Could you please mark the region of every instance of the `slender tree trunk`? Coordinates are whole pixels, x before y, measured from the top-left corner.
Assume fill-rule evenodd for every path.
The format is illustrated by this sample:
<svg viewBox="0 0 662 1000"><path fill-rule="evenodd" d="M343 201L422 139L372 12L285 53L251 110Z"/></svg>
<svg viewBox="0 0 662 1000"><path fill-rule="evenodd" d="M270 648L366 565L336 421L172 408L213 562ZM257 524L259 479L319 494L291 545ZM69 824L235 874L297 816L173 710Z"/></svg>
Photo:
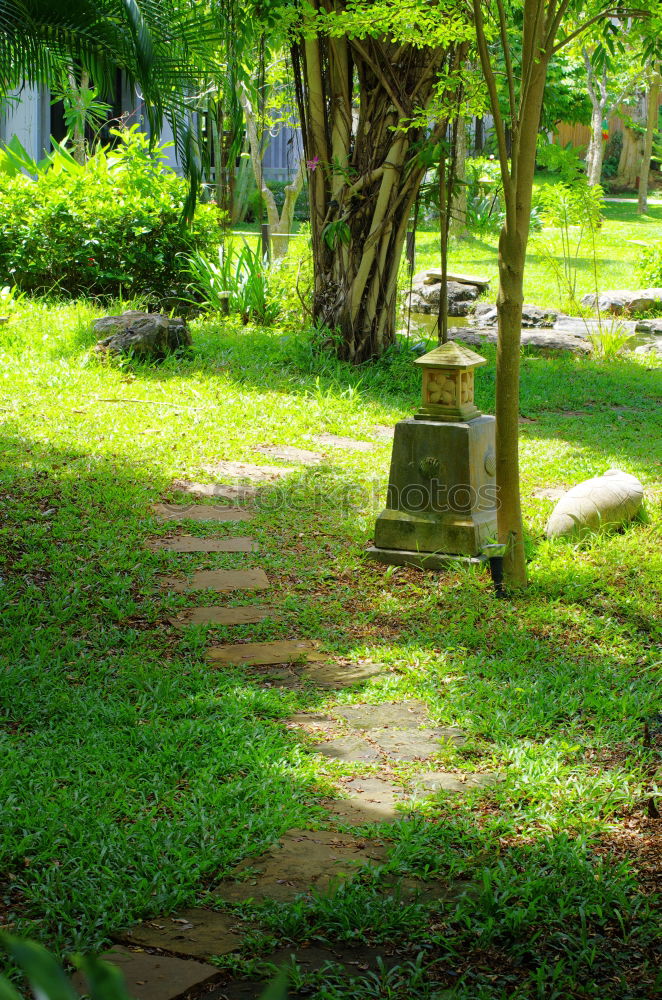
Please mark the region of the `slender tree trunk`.
<svg viewBox="0 0 662 1000"><path fill-rule="evenodd" d="M642 162L639 178L638 201L638 214L646 214L648 206L648 190L650 167L654 140L658 122L658 111L660 91L660 72L654 72L647 95L647 120Z"/></svg>
<svg viewBox="0 0 662 1000"><path fill-rule="evenodd" d="M425 169L415 156L424 142L437 142L438 134L426 135L425 126L409 124L416 110L427 107L433 97L438 74L450 52L446 49L427 49L393 42L385 37L350 38L321 36L303 39L293 47L293 62L303 140L308 164L314 266L315 270L313 314L316 321L339 334L339 355L355 364L380 355L395 341L397 280L408 221ZM340 0L325 0L324 7L342 12L345 3ZM358 81L359 107L354 107L354 81Z"/></svg>
<svg viewBox="0 0 662 1000"><path fill-rule="evenodd" d="M243 221L247 212L251 184L252 166L250 162L250 155L247 141L245 141L239 161L234 184L231 217L233 225Z"/></svg>
<svg viewBox="0 0 662 1000"><path fill-rule="evenodd" d="M477 153L482 153L484 145L484 123L482 117L475 117L474 151Z"/></svg>
<svg viewBox="0 0 662 1000"><path fill-rule="evenodd" d="M216 100L210 100L209 109L209 124L212 137L212 145L214 156L214 195L216 204L219 209L226 208L226 191L224 183L223 158L223 115L222 100L217 96Z"/></svg>
<svg viewBox="0 0 662 1000"><path fill-rule="evenodd" d="M496 400L497 516L499 541L507 546L504 558L504 578L510 588L525 587L527 580L519 480L519 368L524 272L529 231L537 137L548 68L554 49L554 39L561 15L554 0L524 0L521 42L521 65L516 75L513 66L506 9L501 0L496 0L497 17L504 58L509 112L502 117L500 97L484 20L485 0L473 0L478 49L488 91L498 145L506 212L506 218L499 242L498 343L497 347Z"/></svg>
<svg viewBox="0 0 662 1000"><path fill-rule="evenodd" d="M602 134L603 122L608 99L606 69L603 69L601 77L597 77L587 49L583 47L582 52L587 75L587 88L592 107L591 122L591 135L587 151L586 160L588 183L592 186L599 184L601 179L604 148L604 142Z"/></svg>
<svg viewBox="0 0 662 1000"><path fill-rule="evenodd" d="M302 189L304 177L304 160L300 160L296 174L292 181L285 189L285 200L281 213L279 213L274 196L265 181L262 168L262 145L259 139L257 125L251 102L245 88L240 88L239 95L245 117L250 156L256 182L265 203L272 244L272 252L275 258L281 258L286 254L294 216L294 211L297 199Z"/></svg>
<svg viewBox="0 0 662 1000"><path fill-rule="evenodd" d="M522 242L522 233L517 230L511 234L506 226L500 235L499 246L499 288L497 300L498 328L496 392L495 404L498 507L497 516L499 542L508 546L504 560L504 571L510 586L526 586L526 576L519 480L519 411L520 353L525 253L526 244Z"/></svg>
<svg viewBox="0 0 662 1000"><path fill-rule="evenodd" d="M467 132L465 118L461 115L457 122L457 134L455 170L456 188L451 209L450 234L456 237L463 235L466 229L467 194L466 183Z"/></svg>
<svg viewBox="0 0 662 1000"><path fill-rule="evenodd" d="M72 136L72 156L79 164L84 165L86 161L85 126L85 116L81 96L82 90L89 87L90 79L86 70L81 71L81 81L77 80L75 72L72 68L69 72L70 98L72 107L76 112Z"/></svg>

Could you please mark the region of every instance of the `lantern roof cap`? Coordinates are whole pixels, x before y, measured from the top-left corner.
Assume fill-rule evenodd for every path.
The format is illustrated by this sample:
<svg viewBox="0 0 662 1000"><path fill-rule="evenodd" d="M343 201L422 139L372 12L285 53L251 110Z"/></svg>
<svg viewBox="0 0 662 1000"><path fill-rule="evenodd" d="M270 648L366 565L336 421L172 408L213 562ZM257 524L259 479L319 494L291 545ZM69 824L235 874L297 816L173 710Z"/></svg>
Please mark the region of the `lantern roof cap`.
<svg viewBox="0 0 662 1000"><path fill-rule="evenodd" d="M451 368L470 368L487 363L486 359L462 344L454 341L448 341L422 356L416 359L414 363L428 367Z"/></svg>

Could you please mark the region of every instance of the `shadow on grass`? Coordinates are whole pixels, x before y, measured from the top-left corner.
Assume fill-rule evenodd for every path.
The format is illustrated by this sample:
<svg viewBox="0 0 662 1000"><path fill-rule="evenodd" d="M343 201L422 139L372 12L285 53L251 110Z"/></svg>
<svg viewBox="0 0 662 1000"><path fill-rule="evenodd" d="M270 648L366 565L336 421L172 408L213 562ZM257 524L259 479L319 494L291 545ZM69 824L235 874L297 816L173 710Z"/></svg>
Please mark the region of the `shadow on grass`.
<svg viewBox="0 0 662 1000"><path fill-rule="evenodd" d="M116 928L191 900L205 878L234 864L251 847L273 840L286 828L304 824L314 783L310 772L296 767L296 747L277 721L297 704L295 696L246 684L239 671L213 671L164 620L156 581L162 557L143 548L153 523L148 505L163 486L136 463L116 462L79 450L59 450L28 439L18 429L5 431L1 444L2 658L5 668L0 674L3 834L0 856L3 916L20 933L35 933L61 948L95 948Z"/></svg>
<svg viewBox="0 0 662 1000"><path fill-rule="evenodd" d="M420 374L413 362L413 355L403 347L388 353L382 360L355 368L338 360L330 351L317 349L308 331L298 335L261 331L230 332L220 323L210 322L195 334L195 354L156 365L132 364L127 366L145 382L166 383L203 374L213 377L217 373L241 387L261 393L282 394L281 408L286 411L288 397L307 396L322 407L332 407L335 401L353 404L358 420L363 423L367 418L366 407L372 405L375 423L385 420L378 412L383 407L400 411L402 417L412 416L420 399ZM650 450L650 437L636 432L643 419L650 426L657 418L657 401L662 391L662 374L627 356L607 362L569 355L553 357L522 351L520 413L537 419L535 425L522 427L524 436L562 440L622 455L622 461L645 457ZM496 348L487 344L483 351L489 362L478 374L476 382L476 403L485 413L494 413L495 369ZM581 411L581 416L564 416L567 411Z"/></svg>
<svg viewBox="0 0 662 1000"><path fill-rule="evenodd" d="M631 657L643 631L634 619L609 625L609 604L588 605L585 594L558 586L550 596L535 591L516 604L496 601L475 574L420 574L362 565L353 511L323 493L313 504L314 471L284 487L286 503L257 507L254 524L274 541L264 554L266 567L295 606L301 631L337 650L361 655L369 645L394 671L355 692L367 701L423 697L434 720L462 724L471 741L451 767L495 757L508 774L503 788L467 800L443 798L410 820L375 831L395 846L382 876L263 915L268 927L287 940L405 942L428 970L403 969L405 996L425 997L420 982L452 984L456 997L495 997L522 984L522 997L551 984L569 995L571 983L623 979L650 984L652 920L629 868L616 863L590 834L628 800L627 773L621 763L605 778L581 767L583 748L633 739L637 716L648 710L654 696ZM309 752L277 723L295 709L319 707L323 694L266 689L246 671L213 671L201 661L202 644L176 635L163 623L155 580L164 563L142 546L153 525L147 505L167 486L141 468L74 450L57 450L26 439L17 428L2 441L5 670L0 676L4 765L2 777L4 905L9 921L62 947L96 948L118 927L187 903L247 854L258 853L286 829L310 823L320 771ZM450 883L432 910L403 904L396 874ZM256 637L268 637L267 626L257 626ZM611 995L627 995L617 980Z"/></svg>

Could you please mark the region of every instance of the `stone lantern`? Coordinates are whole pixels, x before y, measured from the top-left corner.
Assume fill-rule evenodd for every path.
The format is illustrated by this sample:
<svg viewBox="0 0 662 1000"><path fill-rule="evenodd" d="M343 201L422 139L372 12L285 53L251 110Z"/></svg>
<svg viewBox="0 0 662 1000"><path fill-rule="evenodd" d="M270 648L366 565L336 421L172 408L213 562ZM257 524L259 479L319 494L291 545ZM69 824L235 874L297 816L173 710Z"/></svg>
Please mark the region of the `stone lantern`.
<svg viewBox="0 0 662 1000"><path fill-rule="evenodd" d="M495 417L480 414L474 402L474 369L487 361L462 344L447 342L414 362L423 369L422 404L413 418L399 422L395 428L386 509L376 518L375 545L368 551L372 557L386 563L411 564L426 568L436 568L453 560L484 561L483 548L496 537Z"/></svg>

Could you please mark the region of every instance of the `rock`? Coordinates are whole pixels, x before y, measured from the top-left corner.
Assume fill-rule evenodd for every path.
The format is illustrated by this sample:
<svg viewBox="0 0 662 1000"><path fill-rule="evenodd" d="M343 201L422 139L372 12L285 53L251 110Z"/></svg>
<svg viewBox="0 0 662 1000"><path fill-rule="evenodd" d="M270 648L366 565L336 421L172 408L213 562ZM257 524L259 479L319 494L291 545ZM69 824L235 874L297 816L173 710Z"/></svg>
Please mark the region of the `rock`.
<svg viewBox="0 0 662 1000"><path fill-rule="evenodd" d="M491 279L482 277L462 275L454 273L447 272L447 281L457 282L461 284L474 285L483 290L489 287ZM416 282L422 282L426 284L432 284L441 282L441 268L431 268L416 275L413 280Z"/></svg>
<svg viewBox="0 0 662 1000"><path fill-rule="evenodd" d="M639 511L643 502L643 486L636 477L617 469L611 469L601 476L597 476L583 482L569 490L557 504L547 524L546 533L548 538L567 536L580 536L599 527L615 526L629 522Z"/></svg>
<svg viewBox="0 0 662 1000"><path fill-rule="evenodd" d="M553 329L523 329L521 335L521 345L544 351L570 351L577 354L590 354L592 349L591 345L587 338L574 331L557 328ZM497 330L493 327L472 327L449 327L448 335L449 339L458 341L479 349L487 343L497 343Z"/></svg>
<svg viewBox="0 0 662 1000"><path fill-rule="evenodd" d="M168 317L160 314L135 311L127 311L121 315L104 317L96 321L93 328L99 339L94 351L100 354L131 354L142 360L161 360L168 355L190 347L192 343L191 335L185 322L181 319Z"/></svg>
<svg viewBox="0 0 662 1000"><path fill-rule="evenodd" d="M636 321L635 331L638 333L644 333L656 336L662 336L662 317L650 319L640 320Z"/></svg>
<svg viewBox="0 0 662 1000"><path fill-rule="evenodd" d="M438 311L440 302L441 288L440 278L431 281L431 272L422 272L414 277L409 300L411 311L427 314ZM448 315L453 316L467 316L472 309L472 305L480 293L483 286L463 283L455 281L448 281L447 289L448 299Z"/></svg>
<svg viewBox="0 0 662 1000"><path fill-rule="evenodd" d="M662 309L662 288L650 288L638 290L613 290L602 292L597 297L595 293L588 294L582 297L582 305L615 315L633 315L647 312L653 309Z"/></svg>
<svg viewBox="0 0 662 1000"><path fill-rule="evenodd" d="M534 305L524 304L522 312L522 329L537 328L552 328L559 319L565 318L563 313L553 309L543 309ZM497 327L497 306L487 303L479 303L474 310L474 315L481 326Z"/></svg>

